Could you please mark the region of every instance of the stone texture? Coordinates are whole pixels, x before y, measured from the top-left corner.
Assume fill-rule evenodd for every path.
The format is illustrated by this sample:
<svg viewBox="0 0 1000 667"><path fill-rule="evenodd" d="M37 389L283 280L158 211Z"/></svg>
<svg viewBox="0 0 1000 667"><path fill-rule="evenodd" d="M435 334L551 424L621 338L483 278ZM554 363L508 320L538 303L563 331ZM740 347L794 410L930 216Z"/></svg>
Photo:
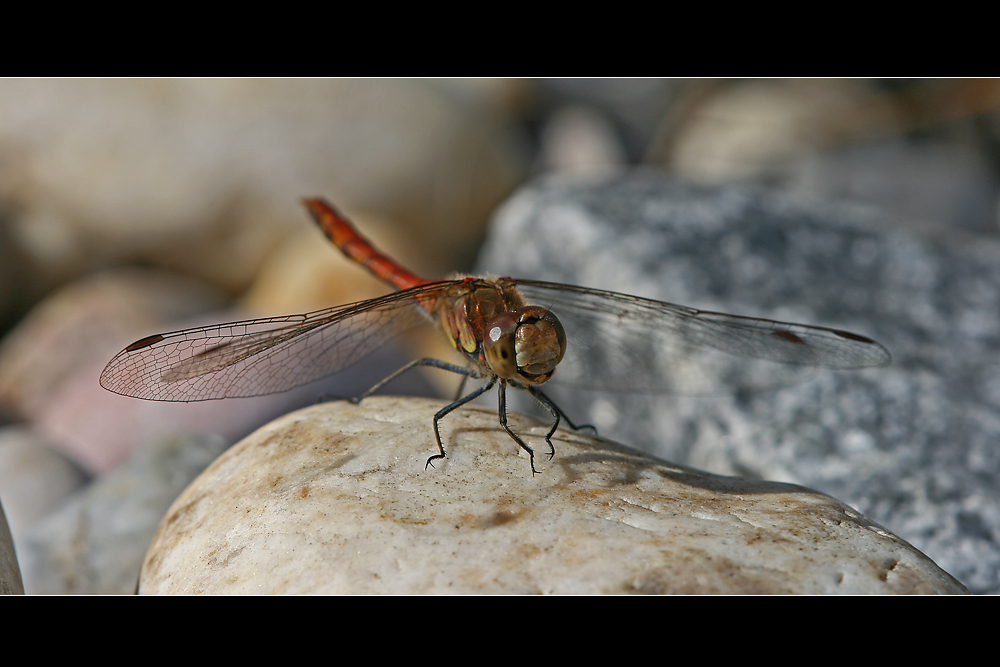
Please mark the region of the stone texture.
<svg viewBox="0 0 1000 667"><path fill-rule="evenodd" d="M24 591L14 545L2 505L0 505L0 595L23 594Z"/></svg>
<svg viewBox="0 0 1000 667"><path fill-rule="evenodd" d="M87 480L86 475L69 459L54 449L51 442L39 436L29 428L22 425L12 425L0 428L0 496L3 500L8 522L15 544L20 543L34 525L46 515L64 504L71 495L83 487Z"/></svg>
<svg viewBox="0 0 1000 667"><path fill-rule="evenodd" d="M645 162L668 164L675 175L697 182L718 184L753 183L826 201L845 199L872 204L906 225L933 226L948 234L958 227L992 236L996 232L999 186L995 159L991 156L1000 86L995 80L934 80L901 82L837 80L743 80L735 81L688 82L682 95L689 101L674 105L663 128Z"/></svg>
<svg viewBox="0 0 1000 667"><path fill-rule="evenodd" d="M182 489L225 449L228 443L215 436L172 437L141 448L124 466L96 481L61 507L37 523L18 546L25 591L30 594L131 594L135 592L138 574L143 557L160 518Z"/></svg>
<svg viewBox="0 0 1000 667"><path fill-rule="evenodd" d="M728 394L706 397L622 393L556 389L559 373L548 390L573 419L596 424L602 434L664 458L716 473L802 484L841 499L912 543L978 593L1000 593L1000 439L998 361L1000 354L1000 245L994 237L956 233L923 238L902 220L890 220L876 210L841 202L820 202L761 188L692 186L649 171L613 178L576 181L548 179L523 189L498 212L478 268L485 272L603 288L709 310L840 328L871 336L888 347L894 358L890 367L847 372L820 371L780 391L763 392L735 385ZM661 372L651 359L648 378Z"/></svg>
<svg viewBox="0 0 1000 667"><path fill-rule="evenodd" d="M538 457L539 475L531 476L526 456L498 426L495 411L466 408L447 416L441 426L449 457L424 470L425 459L435 451L430 417L442 404L419 399L373 398L356 405L344 402L324 404L289 414L256 432L221 456L180 496L163 518L143 565L141 593L960 593L965 588L913 547L845 505L821 493L793 485L722 477L659 461L614 443L560 429L555 438L556 458ZM546 426L512 414L510 425L540 452Z"/></svg>

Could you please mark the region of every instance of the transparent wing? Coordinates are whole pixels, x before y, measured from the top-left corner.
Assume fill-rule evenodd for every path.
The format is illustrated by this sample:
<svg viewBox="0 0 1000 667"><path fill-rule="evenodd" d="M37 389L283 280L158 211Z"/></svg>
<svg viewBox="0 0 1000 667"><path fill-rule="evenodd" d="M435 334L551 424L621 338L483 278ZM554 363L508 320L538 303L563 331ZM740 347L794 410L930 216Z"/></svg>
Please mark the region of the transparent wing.
<svg viewBox="0 0 1000 667"><path fill-rule="evenodd" d="M564 324L568 339L568 351L555 373L552 383L573 388L600 389L621 392L708 394L740 388L767 389L785 385L801 377L803 368L818 367L849 369L886 365L892 360L888 350L869 338L841 330L710 312L608 291L537 281L514 280L528 304L550 308Z"/></svg>
<svg viewBox="0 0 1000 667"><path fill-rule="evenodd" d="M447 281L424 285L375 299L300 315L257 319L196 328L151 336L130 345L112 359L102 373L100 384L112 392L137 398L166 401L189 401L252 396L285 391L345 369L405 331L429 319L428 309L441 290L457 282Z"/></svg>

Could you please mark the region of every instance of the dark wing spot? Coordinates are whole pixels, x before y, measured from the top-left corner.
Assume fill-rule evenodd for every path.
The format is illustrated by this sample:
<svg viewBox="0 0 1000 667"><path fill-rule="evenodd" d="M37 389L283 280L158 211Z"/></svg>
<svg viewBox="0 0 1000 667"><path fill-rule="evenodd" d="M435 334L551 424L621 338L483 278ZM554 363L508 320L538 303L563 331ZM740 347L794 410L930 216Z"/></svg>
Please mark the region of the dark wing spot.
<svg viewBox="0 0 1000 667"><path fill-rule="evenodd" d="M147 347L164 340L164 337L160 334L155 334L139 340L129 345L126 349L127 352L132 352Z"/></svg>
<svg viewBox="0 0 1000 667"><path fill-rule="evenodd" d="M834 333L839 336L847 339L865 343L874 344L875 341L866 337L860 335L845 331L838 330L834 330Z"/></svg>
<svg viewBox="0 0 1000 667"><path fill-rule="evenodd" d="M777 330L770 333L775 336L782 338L790 342L800 344L806 344L801 338L794 334L788 331Z"/></svg>

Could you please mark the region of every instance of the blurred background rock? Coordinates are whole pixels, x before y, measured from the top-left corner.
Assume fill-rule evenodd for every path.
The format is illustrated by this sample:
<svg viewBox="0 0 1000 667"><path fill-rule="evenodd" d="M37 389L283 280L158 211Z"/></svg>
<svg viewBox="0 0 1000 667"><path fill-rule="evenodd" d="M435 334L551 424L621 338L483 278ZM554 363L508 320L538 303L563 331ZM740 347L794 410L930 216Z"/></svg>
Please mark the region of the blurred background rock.
<svg viewBox="0 0 1000 667"><path fill-rule="evenodd" d="M215 434L232 443L271 417L316 398L315 388L285 396L197 405L151 404L110 395L96 384L102 366L123 346L149 333L252 315L288 314L376 296L386 288L331 250L299 205L302 196L322 196L337 204L373 240L416 272L431 277L472 269L492 212L511 194L543 173L582 183L642 167L686 182L768 188L806 199L860 203L928 244L956 237L996 239L1000 177L1000 82L993 80L0 80L0 331L0 412L3 422L0 447L44 447L53 454L20 475L54 497L27 502L31 507L62 508L144 447L176 447L178 434ZM406 352L391 351L356 375L326 387L332 394L353 395L383 376ZM16 545L29 532L38 512L20 518L15 490L0 489ZM70 590L25 575L25 590ZM415 379L399 392L430 393L435 390ZM1000 540L997 524L978 528L987 542ZM30 538L36 555L46 540Z"/></svg>

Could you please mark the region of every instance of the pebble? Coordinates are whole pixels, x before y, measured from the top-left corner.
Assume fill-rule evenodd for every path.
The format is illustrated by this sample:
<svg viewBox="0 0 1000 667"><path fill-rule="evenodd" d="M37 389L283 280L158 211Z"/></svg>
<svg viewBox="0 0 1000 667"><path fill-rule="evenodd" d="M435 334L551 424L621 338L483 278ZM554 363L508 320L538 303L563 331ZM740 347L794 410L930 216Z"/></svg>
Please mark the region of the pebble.
<svg viewBox="0 0 1000 667"><path fill-rule="evenodd" d="M463 407L441 421L448 457L425 469L425 458L437 452L430 420L442 403L421 399L373 398L356 405L346 402L324 404L294 412L262 428L222 455L177 499L162 521L143 564L141 594L346 594L506 594L743 593L822 594L966 593L964 586L907 543L830 496L795 485L713 475L658 460L618 444L561 428L553 439L557 454L548 462L543 438L548 426L512 413L509 424L536 450L539 475L531 474L526 454L499 428L495 411Z"/></svg>

